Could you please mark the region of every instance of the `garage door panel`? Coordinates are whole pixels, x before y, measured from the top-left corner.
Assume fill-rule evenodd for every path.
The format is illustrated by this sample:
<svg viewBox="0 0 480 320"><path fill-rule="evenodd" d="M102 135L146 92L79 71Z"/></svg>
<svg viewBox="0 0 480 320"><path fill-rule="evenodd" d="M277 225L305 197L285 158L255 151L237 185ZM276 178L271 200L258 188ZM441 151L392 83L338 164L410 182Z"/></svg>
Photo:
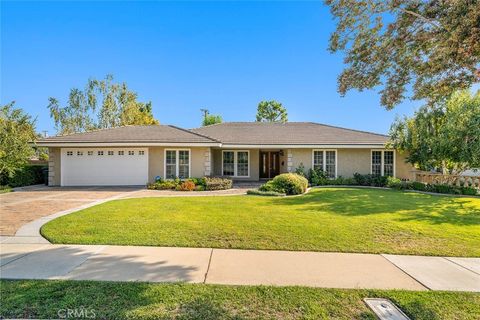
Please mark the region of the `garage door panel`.
<svg viewBox="0 0 480 320"><path fill-rule="evenodd" d="M126 149L62 149L61 155L61 178L63 186L123 185L145 185L148 180L148 149L144 148L130 148ZM97 151L103 151L103 155L99 155ZM107 153L110 151L114 151L112 156ZM119 151L123 151L123 155L119 155ZM133 151L133 155L128 153Z"/></svg>

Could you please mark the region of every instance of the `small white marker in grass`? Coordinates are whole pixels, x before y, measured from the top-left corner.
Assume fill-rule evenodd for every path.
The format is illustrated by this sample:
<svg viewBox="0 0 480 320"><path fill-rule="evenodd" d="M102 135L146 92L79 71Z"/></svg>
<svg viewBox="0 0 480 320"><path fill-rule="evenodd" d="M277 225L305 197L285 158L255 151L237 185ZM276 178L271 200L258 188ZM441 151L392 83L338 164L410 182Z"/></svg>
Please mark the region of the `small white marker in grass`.
<svg viewBox="0 0 480 320"><path fill-rule="evenodd" d="M365 298L364 301L367 305L375 314L380 320L410 320L410 318L406 315L394 304L390 300L381 298Z"/></svg>

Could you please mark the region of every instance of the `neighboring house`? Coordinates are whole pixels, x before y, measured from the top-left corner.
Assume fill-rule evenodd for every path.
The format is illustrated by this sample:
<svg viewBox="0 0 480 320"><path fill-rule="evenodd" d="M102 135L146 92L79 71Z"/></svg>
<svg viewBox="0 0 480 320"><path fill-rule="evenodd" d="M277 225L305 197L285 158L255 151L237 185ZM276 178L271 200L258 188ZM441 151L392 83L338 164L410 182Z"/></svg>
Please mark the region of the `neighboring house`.
<svg viewBox="0 0 480 320"><path fill-rule="evenodd" d="M37 145L49 148L49 185L73 186L88 185L142 185L154 181L157 176L164 178L181 178L211 176L224 176L239 180L253 181L272 178L281 173L292 172L302 164L307 170L313 167L322 169L331 177L351 177L354 173L388 175L411 180L413 167L404 161L404 156L393 150L384 149L388 138L384 135L308 122L269 123L253 122L230 122L189 130L167 125L135 126L127 126L68 135L45 138L37 141Z"/></svg>

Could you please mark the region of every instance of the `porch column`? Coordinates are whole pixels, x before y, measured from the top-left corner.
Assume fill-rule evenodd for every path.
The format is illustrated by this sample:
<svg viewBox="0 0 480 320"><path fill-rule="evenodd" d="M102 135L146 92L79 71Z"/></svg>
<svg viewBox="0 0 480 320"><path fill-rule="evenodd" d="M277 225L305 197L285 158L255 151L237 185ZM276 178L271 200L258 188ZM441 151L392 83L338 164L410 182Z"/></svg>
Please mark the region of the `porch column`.
<svg viewBox="0 0 480 320"><path fill-rule="evenodd" d="M293 170L293 156L292 151L291 149L287 149L287 170L288 172L292 172Z"/></svg>
<svg viewBox="0 0 480 320"><path fill-rule="evenodd" d="M210 176L211 174L211 149L209 148L205 151L204 156L204 175L206 176Z"/></svg>

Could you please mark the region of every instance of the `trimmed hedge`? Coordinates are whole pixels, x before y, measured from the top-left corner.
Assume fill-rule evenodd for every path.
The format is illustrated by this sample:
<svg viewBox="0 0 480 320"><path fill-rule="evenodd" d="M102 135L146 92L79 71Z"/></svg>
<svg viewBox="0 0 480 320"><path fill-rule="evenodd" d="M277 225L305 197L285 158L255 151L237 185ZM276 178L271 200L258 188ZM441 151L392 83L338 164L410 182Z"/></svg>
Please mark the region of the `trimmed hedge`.
<svg viewBox="0 0 480 320"><path fill-rule="evenodd" d="M27 165L22 168L18 170L14 173L12 177L8 177L7 175L2 175L0 178L0 185L8 186L12 187L20 187L38 184L44 184L47 176L49 175L44 172L49 168L45 166L33 165Z"/></svg>
<svg viewBox="0 0 480 320"><path fill-rule="evenodd" d="M231 179L221 178L209 177L205 177L205 189L210 191L217 190L224 190L231 189L233 184L233 182Z"/></svg>
<svg viewBox="0 0 480 320"><path fill-rule="evenodd" d="M308 180L304 177L298 174L292 173L285 173L277 176L272 180L259 187L259 190L265 192L272 192L283 193L289 195L293 195L305 193L308 186Z"/></svg>
<svg viewBox="0 0 480 320"><path fill-rule="evenodd" d="M467 195L477 195L478 193L477 189L473 187L465 186L456 186L444 184L429 184L418 182L403 181L397 178L389 177L387 185L388 187L400 190L412 190L428 192L448 194Z"/></svg>

